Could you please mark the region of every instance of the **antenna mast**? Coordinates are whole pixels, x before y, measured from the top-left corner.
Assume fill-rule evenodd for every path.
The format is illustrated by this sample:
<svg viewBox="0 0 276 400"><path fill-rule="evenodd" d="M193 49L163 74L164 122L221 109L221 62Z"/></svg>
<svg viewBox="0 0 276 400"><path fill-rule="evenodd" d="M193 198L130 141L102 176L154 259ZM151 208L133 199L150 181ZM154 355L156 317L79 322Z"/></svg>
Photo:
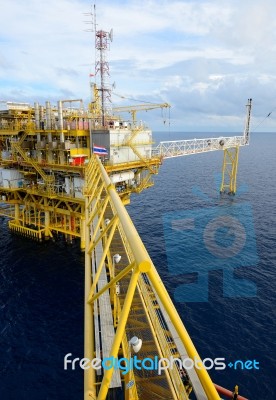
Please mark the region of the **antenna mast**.
<svg viewBox="0 0 276 400"><path fill-rule="evenodd" d="M101 112L102 126L105 126L106 118L107 115L111 115L111 108L112 110L111 101L111 88L109 82L109 63L107 59L107 52L110 48L110 43L113 39L113 30L108 32L101 30L97 30L96 25L96 6L94 5L95 45L96 52L95 61L95 71L96 83L99 79L98 89L100 93L101 101Z"/></svg>
<svg viewBox="0 0 276 400"><path fill-rule="evenodd" d="M247 109L247 113L245 125L244 134L245 144L249 144L250 125L251 112L252 104L252 103L252 98L248 99L248 104L246 105Z"/></svg>

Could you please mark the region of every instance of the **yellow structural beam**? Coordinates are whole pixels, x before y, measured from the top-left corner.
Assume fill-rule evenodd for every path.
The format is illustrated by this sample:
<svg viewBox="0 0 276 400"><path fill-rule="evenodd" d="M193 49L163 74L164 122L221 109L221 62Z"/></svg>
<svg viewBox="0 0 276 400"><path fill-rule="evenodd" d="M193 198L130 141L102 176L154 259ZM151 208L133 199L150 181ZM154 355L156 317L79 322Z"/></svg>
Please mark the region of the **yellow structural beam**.
<svg viewBox="0 0 276 400"><path fill-rule="evenodd" d="M107 290L113 286L114 285L131 271L134 267L135 266L134 263L131 263L125 268L115 277L106 285L105 285L103 289L102 289L93 296L93 287L92 287L87 301L88 303L92 303Z"/></svg>
<svg viewBox="0 0 276 400"><path fill-rule="evenodd" d="M149 277L153 286L162 302L171 320L191 359L196 359L201 360L192 341L177 312L160 277L152 263L152 262L137 231L134 226L114 187L108 183L111 181L110 180L102 164L98 161L102 174L107 185L109 184L109 189L108 190L125 234L127 238L135 259L138 265L146 261L150 262L152 267L148 272ZM200 381L209 399L215 400L219 400L220 398L207 371L204 368L196 370Z"/></svg>
<svg viewBox="0 0 276 400"><path fill-rule="evenodd" d="M105 262L105 258L109 249L116 227L117 227L118 219L119 218L115 217L114 222L110 231L110 234L107 241L105 246L104 249L102 257L98 266L97 272L93 281L93 285L92 285L88 300L90 299L90 295L93 295L101 273L103 267ZM88 248L88 252L91 253L90 250L90 245Z"/></svg>
<svg viewBox="0 0 276 400"><path fill-rule="evenodd" d="M228 192L228 194L233 194L233 196L236 192L236 186L238 166L239 156L239 146L235 146L237 147L230 148L226 148L224 151L223 163L222 170L222 180L220 190L221 193L226 192Z"/></svg>
<svg viewBox="0 0 276 400"><path fill-rule="evenodd" d="M84 305L84 357L90 360L94 359L94 328L93 307L87 301L91 288L92 283L91 266L91 255L88 250L89 245L89 241L90 231L89 227L86 223L85 235L86 237L85 260L85 282ZM84 399L89 400L96 399L95 375L93 370L90 368L84 371ZM89 216L88 198L86 198L86 206L85 211L86 221L88 220Z"/></svg>
<svg viewBox="0 0 276 400"><path fill-rule="evenodd" d="M88 166L87 171L89 177L96 173L100 170L101 179L105 184L106 195L110 197L110 202L113 212L118 218L120 227L123 231L129 248L132 254L132 259L136 266L133 270L123 307L110 353L110 357L117 357L120 345L122 341L135 290L138 284L140 272L146 273L150 281L151 285L157 294L180 339L187 351L188 356L192 359L197 359L200 363L200 358L190 337L184 326L164 285L147 252L123 204L98 157L94 155ZM219 400L220 398L208 373L204 368L195 370L209 400ZM105 400L113 372L113 368L105 371L103 380L97 398L99 400ZM85 299L87 307L94 308L90 306L93 301L94 290L92 290L91 275L90 270L89 285L86 285L87 290ZM86 187L87 205L91 200L89 194L94 190L90 187ZM90 257L91 245L88 239L87 250L87 256ZM88 347L92 344L86 338ZM89 219L89 211L87 211L87 222ZM85 382L85 392L87 392L87 385ZM109 286L104 289L107 290Z"/></svg>
<svg viewBox="0 0 276 400"><path fill-rule="evenodd" d="M150 263L144 261L134 269L132 275L129 285L124 304L120 317L113 343L110 353L109 357L117 357L120 345L122 341L127 321L132 303L133 298L135 290L137 286L138 279L141 272L144 272L150 268ZM97 399L98 400L105 400L108 392L109 386L111 381L114 368L115 367L105 370L103 379Z"/></svg>

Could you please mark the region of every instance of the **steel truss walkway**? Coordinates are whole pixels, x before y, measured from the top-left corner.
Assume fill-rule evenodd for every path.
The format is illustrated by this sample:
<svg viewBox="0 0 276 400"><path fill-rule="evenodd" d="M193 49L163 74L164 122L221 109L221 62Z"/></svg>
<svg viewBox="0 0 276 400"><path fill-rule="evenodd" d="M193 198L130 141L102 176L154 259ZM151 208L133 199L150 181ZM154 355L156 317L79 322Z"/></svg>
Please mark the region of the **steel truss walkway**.
<svg viewBox="0 0 276 400"><path fill-rule="evenodd" d="M141 350L136 355L140 360L160 358L200 359L198 354L137 232L128 214L98 157L94 155L86 169L85 204L86 241L85 258L85 358L92 360L96 358L114 360L127 359L121 365L135 355L129 341L135 336L142 340ZM86 369L84 379L84 400L102 400L120 394L126 399L188 399L192 387L197 399L208 399L219 400L220 398L205 368L186 371L180 369L179 363L175 362L171 369L164 369L161 374L154 370L139 369L133 368L123 374L110 362L105 361L107 369L100 369L96 371L92 368Z"/></svg>
<svg viewBox="0 0 276 400"><path fill-rule="evenodd" d="M161 141L156 148L152 149L152 156L158 156L164 159L172 158L194 154L204 153L212 151L223 150L224 154L222 170L222 180L220 190L220 192L227 192L230 194L236 194L236 185L238 162L239 150L240 146L244 146L249 145L249 132L251 115L252 99L248 99L245 125L244 132L241 136L220 137L212 138L193 139L170 141Z"/></svg>

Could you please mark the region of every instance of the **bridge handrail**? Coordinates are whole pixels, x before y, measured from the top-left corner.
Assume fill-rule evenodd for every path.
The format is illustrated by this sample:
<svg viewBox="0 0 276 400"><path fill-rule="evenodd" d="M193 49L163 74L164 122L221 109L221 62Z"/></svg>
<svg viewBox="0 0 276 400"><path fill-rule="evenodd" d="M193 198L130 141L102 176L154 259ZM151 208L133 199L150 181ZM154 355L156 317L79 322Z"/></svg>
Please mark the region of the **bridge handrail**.
<svg viewBox="0 0 276 400"><path fill-rule="evenodd" d="M98 156L93 155L88 166L95 163L99 169L101 178L105 185L107 191L110 197L111 203L114 209L122 227L125 235L129 243L135 262L138 267L141 266L141 272L144 264L150 265L150 268L147 273L149 279L153 288L154 288L178 334L180 339L185 347L190 358L200 360L200 358L190 337L182 321L179 316L171 299L154 265L131 219L107 173ZM208 398L212 398L214 400L219 400L220 398L208 373L204 368L195 370Z"/></svg>
<svg viewBox="0 0 276 400"><path fill-rule="evenodd" d="M161 141L156 147L152 149L152 156L160 156L163 158L169 158L204 152L219 150L224 150L228 148L239 146L244 146L249 144L244 136L229 136L225 137L221 136L222 137L210 138L200 138L179 140L169 141Z"/></svg>

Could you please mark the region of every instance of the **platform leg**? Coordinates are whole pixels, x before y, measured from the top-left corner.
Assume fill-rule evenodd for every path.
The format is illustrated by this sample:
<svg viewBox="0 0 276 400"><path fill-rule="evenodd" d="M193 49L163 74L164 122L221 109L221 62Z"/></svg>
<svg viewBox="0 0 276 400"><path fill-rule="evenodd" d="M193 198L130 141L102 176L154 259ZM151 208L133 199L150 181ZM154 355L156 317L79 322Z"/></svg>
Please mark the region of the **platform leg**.
<svg viewBox="0 0 276 400"><path fill-rule="evenodd" d="M224 154L222 170L222 180L220 189L220 193L225 193L225 192L229 194L235 195L236 191L236 185L238 165L239 147L240 146L235 146L237 147L229 148L224 150Z"/></svg>

